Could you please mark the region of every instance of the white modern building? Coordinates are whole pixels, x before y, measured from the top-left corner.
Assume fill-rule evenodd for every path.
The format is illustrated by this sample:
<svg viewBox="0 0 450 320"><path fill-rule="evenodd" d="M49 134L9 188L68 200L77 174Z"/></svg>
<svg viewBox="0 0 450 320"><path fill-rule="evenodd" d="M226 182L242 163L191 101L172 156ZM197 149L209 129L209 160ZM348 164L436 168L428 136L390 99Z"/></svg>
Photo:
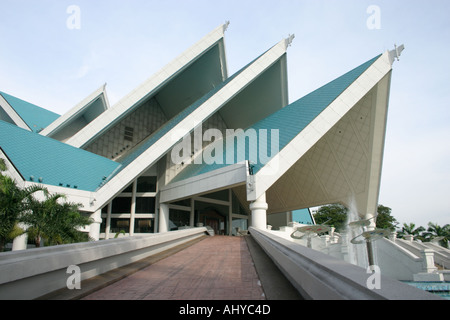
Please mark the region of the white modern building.
<svg viewBox="0 0 450 320"><path fill-rule="evenodd" d="M361 219L376 216L380 184L392 65L400 53L398 49L371 57L363 57L354 69L295 102L288 102L287 51L293 39L293 35L277 43L234 74L228 75L224 36L228 23L215 29L111 107L103 85L65 114L59 115L0 91L0 157L6 160L9 174L21 185L43 184L52 192L67 194L69 201L83 204L82 211L94 219L87 231L93 239L113 238L116 233L123 231L128 235L163 232L200 225L209 226L218 234L232 235L251 226L266 230L267 216L332 203L356 207Z"/></svg>

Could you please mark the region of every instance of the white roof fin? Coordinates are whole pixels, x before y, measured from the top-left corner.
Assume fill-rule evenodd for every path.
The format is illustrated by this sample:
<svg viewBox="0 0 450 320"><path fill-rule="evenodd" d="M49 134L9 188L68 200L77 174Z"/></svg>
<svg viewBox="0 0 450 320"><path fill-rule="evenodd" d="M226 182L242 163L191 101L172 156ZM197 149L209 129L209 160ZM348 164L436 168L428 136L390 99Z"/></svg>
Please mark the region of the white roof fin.
<svg viewBox="0 0 450 320"><path fill-rule="evenodd" d="M402 52L405 48L405 46L403 44L399 46L398 47L395 43L394 46L394 50L389 51L389 59L392 66L395 60L399 61L399 57L400 57Z"/></svg>

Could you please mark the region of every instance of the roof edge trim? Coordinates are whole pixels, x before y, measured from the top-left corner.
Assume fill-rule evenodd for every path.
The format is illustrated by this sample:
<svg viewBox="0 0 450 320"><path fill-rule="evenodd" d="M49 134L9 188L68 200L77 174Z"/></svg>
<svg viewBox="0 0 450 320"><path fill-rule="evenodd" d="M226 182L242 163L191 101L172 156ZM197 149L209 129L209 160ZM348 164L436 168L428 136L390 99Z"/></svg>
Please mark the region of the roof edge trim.
<svg viewBox="0 0 450 320"><path fill-rule="evenodd" d="M76 147L82 147L86 145L118 119L119 119L132 107L148 96L154 93L163 86L167 82L194 62L224 37L224 32L226 24L222 24L175 58L165 66L120 100L108 110L94 120L66 142Z"/></svg>
<svg viewBox="0 0 450 320"><path fill-rule="evenodd" d="M248 181L247 184L252 182L253 188L247 188L247 201L255 201L267 190L302 156L343 116L366 94L384 78L392 69L389 58L389 51L378 57L372 64L332 102L276 155L253 176L254 181ZM301 148L293 145L302 141ZM279 161L281 156L283 163Z"/></svg>
<svg viewBox="0 0 450 320"><path fill-rule="evenodd" d="M60 129L78 115L84 111L89 107L91 103L101 96L103 94L105 99L102 99L103 105L105 111L109 109L109 103L108 99L106 95L106 83L103 85L74 106L74 107L57 119L39 133L44 136L48 136L54 133Z"/></svg>
<svg viewBox="0 0 450 320"><path fill-rule="evenodd" d="M30 131L32 131L28 124L25 122L19 114L11 105L1 93L0 94L0 106L6 113L11 119L14 123L14 124L23 129Z"/></svg>

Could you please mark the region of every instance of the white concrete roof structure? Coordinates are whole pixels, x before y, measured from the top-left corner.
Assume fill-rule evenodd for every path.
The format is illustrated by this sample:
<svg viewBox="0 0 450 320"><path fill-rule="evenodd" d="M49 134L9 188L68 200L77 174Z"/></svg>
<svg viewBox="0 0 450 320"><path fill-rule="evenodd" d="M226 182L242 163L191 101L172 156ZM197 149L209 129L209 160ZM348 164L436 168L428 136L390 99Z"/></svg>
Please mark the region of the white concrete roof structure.
<svg viewBox="0 0 450 320"><path fill-rule="evenodd" d="M403 46L375 57L306 96L289 104L288 95L286 54L294 36L283 39L233 75L228 76L224 36L228 22L211 32L110 108L104 85L95 91L64 115L50 121L49 114L39 130L27 133L7 125L1 126L20 137L21 145L0 141L2 154L13 168L11 174L22 179L29 185L38 173L42 184L48 183L51 190L65 193L75 202L83 203L83 211L94 213L108 205L127 188L148 172L158 176L158 189L150 194L156 197L156 207L160 206L159 217L167 204L221 190L230 190L244 207L250 206L254 218L260 210L265 214L282 212L337 202L357 208L361 217L375 216L380 184L392 65L403 49ZM204 163L203 154L224 143L229 129L255 130L258 143L247 147L246 157L232 163ZM175 163L170 158L180 145L180 141L212 127L223 134L223 140L194 142L192 153L185 155L186 161ZM23 120L7 100L15 101L18 106L44 115L42 111L5 94L0 96L1 119L30 131L30 124ZM280 148L270 155L270 161L250 163L249 148L255 146L257 151L274 143L262 134L275 128ZM44 153L27 159L28 150L40 145L53 149L50 157ZM86 184L76 182L77 190L72 187L76 180L72 175L86 173L96 166L103 168L86 177ZM225 146L223 157L235 151L235 145ZM63 154L70 154L73 160L69 165ZM215 201L231 207L231 195L229 201ZM68 182L58 183L59 176Z"/></svg>
<svg viewBox="0 0 450 320"><path fill-rule="evenodd" d="M388 52L364 64L365 70L343 88L342 92L336 93L323 105L320 113L290 140L276 156L252 175L249 174L248 163L244 162L214 170L209 165L206 173L195 175L172 183L161 189L161 201L171 201L178 197L188 197L207 190L239 186L236 190L240 196L241 200L254 201L267 191L268 213L272 213L339 202L349 207L359 208L362 217L369 213L373 215L376 211L380 182L392 64L392 53ZM293 119L289 113L277 119L275 125L284 130L283 125L294 127L300 119ZM315 100L319 97L332 93L334 87L344 80L344 76L330 83L331 91L325 87L317 90ZM324 103L320 100L313 103ZM291 106L296 109L295 103ZM268 124L267 129L273 124Z"/></svg>
<svg viewBox="0 0 450 320"><path fill-rule="evenodd" d="M162 103L167 102L164 110L168 117L174 116L182 110L182 106L185 106L195 101L194 94L196 96L207 93L212 87L225 80L228 76L225 55L225 46L223 37L229 23L227 23L218 27L190 48L184 52L138 87L123 98L107 112L66 142L76 147L84 147L97 136L122 118L141 102L151 96L157 94ZM204 74L203 83L193 85L192 77L201 70ZM174 90L178 92L178 89L183 90L177 96L173 95ZM197 65L193 66L196 61ZM211 53L207 54L209 50Z"/></svg>
<svg viewBox="0 0 450 320"><path fill-rule="evenodd" d="M40 132L41 135L48 136L61 141L67 140L105 111L110 108L106 92L106 84L105 84L92 93L63 115L49 125Z"/></svg>

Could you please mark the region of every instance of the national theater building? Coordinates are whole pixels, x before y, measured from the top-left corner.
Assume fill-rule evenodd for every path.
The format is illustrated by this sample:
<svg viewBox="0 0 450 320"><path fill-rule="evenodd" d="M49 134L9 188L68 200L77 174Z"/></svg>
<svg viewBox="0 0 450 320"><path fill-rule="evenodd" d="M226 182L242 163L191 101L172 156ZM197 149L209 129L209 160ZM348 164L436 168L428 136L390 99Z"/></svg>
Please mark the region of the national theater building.
<svg viewBox="0 0 450 320"><path fill-rule="evenodd" d="M273 217L300 213L304 224L314 223L308 208L333 203L356 206L361 219L376 216L381 175L392 65L400 53L399 48L371 57L362 57L364 62L345 74L294 102L288 102L287 50L293 39L293 35L277 43L234 74L228 75L224 39L227 23L214 30L111 107L103 85L62 116L0 91L0 156L7 164L7 172L21 187L37 184L44 185L50 192L66 194L68 201L82 204L82 213L90 216L94 222L84 230L94 239L107 239L122 231L129 235L162 232L198 226L209 226L218 234L232 235L251 226L265 229Z"/></svg>

